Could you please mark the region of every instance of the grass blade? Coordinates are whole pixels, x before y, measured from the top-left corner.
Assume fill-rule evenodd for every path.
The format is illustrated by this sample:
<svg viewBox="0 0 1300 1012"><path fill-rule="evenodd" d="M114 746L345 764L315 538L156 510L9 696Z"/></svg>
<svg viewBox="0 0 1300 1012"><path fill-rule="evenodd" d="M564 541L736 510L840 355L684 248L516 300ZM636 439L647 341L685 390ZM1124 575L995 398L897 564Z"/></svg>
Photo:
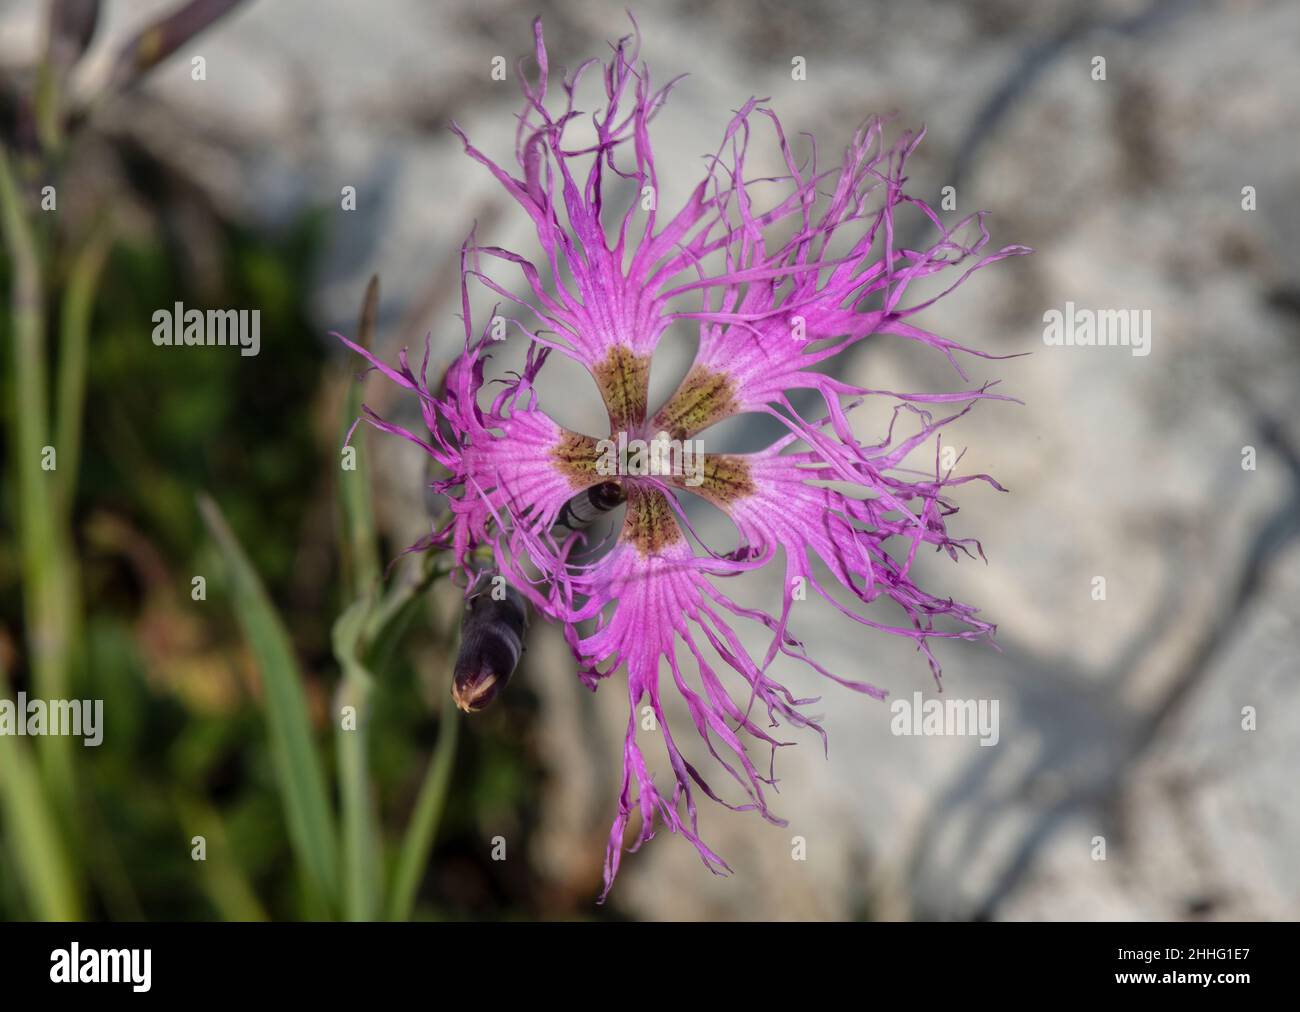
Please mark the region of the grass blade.
<svg viewBox="0 0 1300 1012"><path fill-rule="evenodd" d="M82 917L82 908L74 873L54 816L43 793L40 776L26 743L12 736L0 736L0 803L14 858L21 872L21 882L34 916L44 921L75 921ZM0 669L0 689L8 697L9 686L4 672Z"/></svg>
<svg viewBox="0 0 1300 1012"><path fill-rule="evenodd" d="M68 699L72 641L73 588L68 569L70 547L56 522L54 481L57 470L57 446L53 458L46 452L49 427L42 268L7 151L0 145L0 229L12 266L11 309L12 313L14 438L11 447L17 479L18 523L26 633L36 694L46 699ZM62 735L41 737L38 748L43 775L63 818L70 822L75 809L71 741ZM54 464L54 470L46 470L47 462Z"/></svg>
<svg viewBox="0 0 1300 1012"><path fill-rule="evenodd" d="M210 532L219 545L227 567L236 615L261 672L271 747L283 799L291 842L309 882L332 912L338 909L338 855L333 816L325 785L325 779L313 743L300 672L287 633L257 575L215 502L207 495L199 495L199 509Z"/></svg>
<svg viewBox="0 0 1300 1012"><path fill-rule="evenodd" d="M355 597L359 598L376 593L380 575L380 558L372 504L370 472L366 444L367 428L363 423L353 431L351 445L356 451L356 470L340 470L339 498L343 524L341 550L344 573ZM368 283L358 328L358 343L367 348L372 347L378 309L379 279L374 274ZM341 430L346 434L360 415L363 384L354 378L347 386Z"/></svg>
<svg viewBox="0 0 1300 1012"><path fill-rule="evenodd" d="M336 699L335 713L342 817L343 887L344 913L350 921L372 920L378 912L379 881L378 859L382 849L369 774L369 746L370 698L374 679L359 660L360 638L372 600L367 597L356 600L338 619L333 628L334 653L344 672ZM346 723L343 719L344 707L352 707L351 720Z"/></svg>
<svg viewBox="0 0 1300 1012"><path fill-rule="evenodd" d="M401 848L388 911L389 919L395 921L409 921L421 879L426 868L447 798L458 740L459 712L448 696L443 702L438 740L423 781Z"/></svg>
<svg viewBox="0 0 1300 1012"><path fill-rule="evenodd" d="M62 302L59 364L56 389L55 444L59 450L58 504L62 521L67 523L71 513L79 467L86 383L86 367L90 319L101 273L112 242L111 226L104 220L99 223L74 260Z"/></svg>

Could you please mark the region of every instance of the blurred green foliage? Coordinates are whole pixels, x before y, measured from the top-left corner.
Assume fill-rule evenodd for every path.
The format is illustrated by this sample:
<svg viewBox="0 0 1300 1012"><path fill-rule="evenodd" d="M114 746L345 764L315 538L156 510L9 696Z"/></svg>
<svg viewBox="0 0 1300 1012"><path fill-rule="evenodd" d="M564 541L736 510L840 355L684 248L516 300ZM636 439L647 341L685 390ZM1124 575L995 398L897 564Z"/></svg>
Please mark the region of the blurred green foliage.
<svg viewBox="0 0 1300 1012"><path fill-rule="evenodd" d="M104 700L103 745L90 749L71 737L0 738L0 918L227 919L466 917L539 914L544 903L527 859L541 773L527 734L532 701L521 686L466 734L458 734L448 692L456 635L456 589L440 585L437 559L421 558L385 577L383 564L401 549L376 531L365 426L354 436L360 467L340 469L339 446L360 405L355 363L339 364L307 311L313 270L331 218L319 208L272 232L233 221L202 197L202 188L125 137L97 132L94 113L108 101L131 101L130 85L162 57L239 6L239 0L189 0L138 32L120 52L105 92L76 107L64 86L97 29L99 3L50 1L46 51L33 68L0 74L0 386L4 393L0 469L0 695ZM151 341L153 313L181 302L188 309L258 309L261 352L249 358L228 347L157 347ZM503 823L512 826L511 862L491 862L489 840ZM359 329L363 344L372 340L379 287L372 281ZM41 207L43 187L56 182L59 206ZM344 706L357 708L357 731L340 721ZM48 445L60 456L52 469L37 464ZM193 841L201 836L207 856L196 861Z"/></svg>
<svg viewBox="0 0 1300 1012"><path fill-rule="evenodd" d="M176 301L205 307L166 242L118 241L108 260L89 328L83 445L72 522L87 620L72 695L106 700L104 745L76 750L87 916L118 919L287 918L340 914L308 895L297 873L265 724L258 671L235 616L228 562L206 534L194 497L210 490L282 618L300 662L317 749L332 784L338 779L326 726L338 671L330 652L331 625L348 601L330 525L315 522L323 503L327 519L336 509L337 442L314 431L320 403L337 399L339 373L304 310L313 250L320 239L321 217L313 213L273 240L225 225L223 286L211 304L262 309L262 354L250 360L222 348L157 348L149 338L151 313ZM416 915L474 916L530 906L530 885L505 880L489 859L481 814L534 806L539 774L518 733L530 702L523 693L479 734L461 741L442 831L452 851L453 882L420 873ZM380 826L388 828L380 875L396 863L400 831L411 813L443 722L428 704L430 682L445 697L447 670L418 673L400 650L373 699L370 765ZM5 477L0 503L6 535L0 553L0 628L9 654L11 691L31 687L22 642L22 579L14 542L14 484ZM33 916L20 888L14 838L0 826L0 917ZM296 568L307 551L325 553L329 568L324 584L303 581ZM425 607L410 625L425 657L442 642ZM192 861L190 838L207 836L208 861ZM191 576L207 577L207 601L191 600ZM0 338L9 346L12 317L0 316ZM0 286L9 286L9 265L0 261ZM7 357L0 365L6 387L13 381ZM384 563L401 546L384 545Z"/></svg>

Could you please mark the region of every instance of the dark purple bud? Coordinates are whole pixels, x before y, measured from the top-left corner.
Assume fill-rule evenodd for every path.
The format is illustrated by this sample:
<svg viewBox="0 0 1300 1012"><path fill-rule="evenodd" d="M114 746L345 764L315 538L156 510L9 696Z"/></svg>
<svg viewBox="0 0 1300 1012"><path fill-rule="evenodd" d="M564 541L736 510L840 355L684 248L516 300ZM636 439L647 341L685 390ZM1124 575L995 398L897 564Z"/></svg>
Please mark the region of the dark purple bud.
<svg viewBox="0 0 1300 1012"><path fill-rule="evenodd" d="M489 705L504 688L511 676L523 651L523 638L527 628L527 604L519 593L495 575L490 586L469 601L462 623L461 645L453 673L452 695L457 706L467 713L479 711Z"/></svg>
<svg viewBox="0 0 1300 1012"><path fill-rule="evenodd" d="M166 58L214 22L240 4L244 0L191 0L172 13L143 29L126 44L118 55L112 78L114 85L123 87Z"/></svg>

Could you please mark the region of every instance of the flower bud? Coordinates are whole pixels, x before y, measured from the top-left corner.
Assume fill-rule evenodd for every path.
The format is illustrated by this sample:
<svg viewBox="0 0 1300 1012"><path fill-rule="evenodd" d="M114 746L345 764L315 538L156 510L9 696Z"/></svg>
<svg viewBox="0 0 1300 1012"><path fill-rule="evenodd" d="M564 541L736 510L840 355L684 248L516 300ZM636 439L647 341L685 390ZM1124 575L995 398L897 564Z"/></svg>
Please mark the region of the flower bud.
<svg viewBox="0 0 1300 1012"><path fill-rule="evenodd" d="M456 705L466 713L476 712L488 706L505 686L512 674L523 651L523 637L527 627L527 605L521 594L497 579L494 587L471 598L462 621L461 645L453 673L452 694Z"/></svg>

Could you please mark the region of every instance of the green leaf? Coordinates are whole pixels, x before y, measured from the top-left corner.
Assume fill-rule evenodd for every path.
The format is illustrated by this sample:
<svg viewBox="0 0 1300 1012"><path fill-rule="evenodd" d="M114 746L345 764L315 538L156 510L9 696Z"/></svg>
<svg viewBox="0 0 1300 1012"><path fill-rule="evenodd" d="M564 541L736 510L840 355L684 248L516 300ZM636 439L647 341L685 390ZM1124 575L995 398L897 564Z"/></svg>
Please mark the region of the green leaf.
<svg viewBox="0 0 1300 1012"><path fill-rule="evenodd" d="M90 320L102 270L112 243L113 234L107 219L101 219L77 254L72 266L62 300L60 342L56 403L55 442L59 455L57 497L61 520L66 524L71 515L80 460L80 447L84 413L87 356Z"/></svg>
<svg viewBox="0 0 1300 1012"><path fill-rule="evenodd" d="M388 920L405 921L410 919L418 889L429 860L446 803L455 761L459 727L459 710L452 704L450 693L444 695L440 712L439 735L402 842L388 907ZM447 644L447 658L454 658L459 646L459 627L454 625ZM431 566L426 572L435 573Z"/></svg>
<svg viewBox="0 0 1300 1012"><path fill-rule="evenodd" d="M354 602L335 622L332 633L334 653L344 672L334 708L341 715L345 706L353 707L354 723L349 729L340 719L336 728L342 814L342 839L344 882L343 895L345 916L350 920L361 921L373 919L378 911L379 883L378 862L382 849L369 773L369 746L370 696L375 679L359 660L360 638L372 605L371 597L363 597Z"/></svg>
<svg viewBox="0 0 1300 1012"><path fill-rule="evenodd" d="M356 470L340 470L339 489L342 527L340 548L343 570L354 595L358 597L375 593L380 579L380 557L371 496L371 484L365 424L353 427L361 413L362 381L353 379L347 387L341 423L341 436L352 430L351 445L356 454ZM379 275L373 275L368 284L358 326L358 342L365 348L372 347L378 310L379 290Z"/></svg>
<svg viewBox="0 0 1300 1012"><path fill-rule="evenodd" d="M21 548L25 626L36 693L47 699L68 698L74 633L75 591L71 571L71 548L66 531L57 521L55 493L58 448L47 444L49 428L43 272L34 236L6 149L0 144L0 232L12 265L11 315L13 362L13 436L9 443L16 477L18 508L17 539ZM70 739L63 736L45 736L37 746L42 773L63 817L70 823L75 814L75 780ZM47 472L43 465L48 458L55 468Z"/></svg>
<svg viewBox="0 0 1300 1012"><path fill-rule="evenodd" d="M302 680L288 635L261 582L214 500L202 493L197 499L202 517L225 558L237 618L260 669L273 759L283 800L291 842L308 881L332 911L338 909L338 854L333 815L326 791L324 775L313 744Z"/></svg>
<svg viewBox="0 0 1300 1012"><path fill-rule="evenodd" d="M40 775L26 742L8 734L0 737L0 805L8 832L9 848L21 872L20 878L33 912L38 919L49 921L73 921L81 918L82 910L74 873L53 813L43 792ZM7 698L10 690L6 672L0 667L0 690Z"/></svg>

